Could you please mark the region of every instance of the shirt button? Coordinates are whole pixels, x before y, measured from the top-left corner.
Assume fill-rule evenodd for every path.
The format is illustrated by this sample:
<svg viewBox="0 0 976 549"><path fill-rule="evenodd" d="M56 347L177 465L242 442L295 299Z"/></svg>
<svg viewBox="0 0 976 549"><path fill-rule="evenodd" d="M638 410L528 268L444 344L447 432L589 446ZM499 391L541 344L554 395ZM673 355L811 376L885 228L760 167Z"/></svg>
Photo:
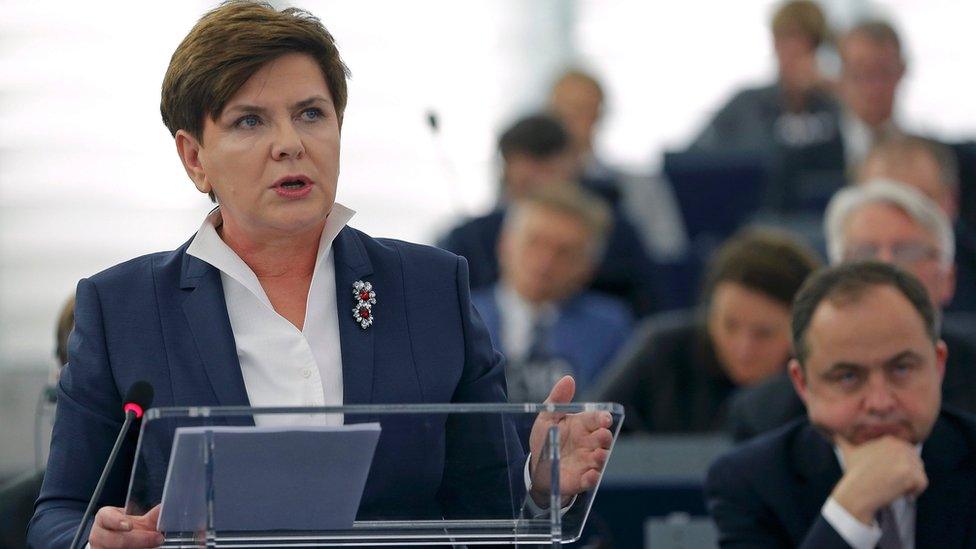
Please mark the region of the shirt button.
<svg viewBox="0 0 976 549"><path fill-rule="evenodd" d="M305 378L309 378L311 375L311 370L307 368L306 368L302 370L302 376Z"/></svg>

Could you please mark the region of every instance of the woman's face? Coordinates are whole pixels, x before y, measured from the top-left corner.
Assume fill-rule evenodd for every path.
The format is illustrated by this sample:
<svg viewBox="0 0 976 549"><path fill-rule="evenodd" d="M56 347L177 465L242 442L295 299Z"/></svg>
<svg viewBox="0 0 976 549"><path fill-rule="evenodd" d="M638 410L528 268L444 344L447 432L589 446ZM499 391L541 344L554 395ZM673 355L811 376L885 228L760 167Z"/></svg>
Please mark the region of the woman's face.
<svg viewBox="0 0 976 549"><path fill-rule="evenodd" d="M332 97L319 66L307 54L291 53L269 62L252 75L231 99L215 121L205 116L201 143L182 130L177 135L177 145L188 172L201 192L214 192L221 207L224 236L254 243L320 231L334 203L339 167L340 131Z"/></svg>
<svg viewBox="0 0 976 549"><path fill-rule="evenodd" d="M714 345L718 360L729 377L738 385L750 385L784 370L791 352L790 313L787 307L763 294L731 282L721 282L713 291L708 316L708 331Z"/></svg>

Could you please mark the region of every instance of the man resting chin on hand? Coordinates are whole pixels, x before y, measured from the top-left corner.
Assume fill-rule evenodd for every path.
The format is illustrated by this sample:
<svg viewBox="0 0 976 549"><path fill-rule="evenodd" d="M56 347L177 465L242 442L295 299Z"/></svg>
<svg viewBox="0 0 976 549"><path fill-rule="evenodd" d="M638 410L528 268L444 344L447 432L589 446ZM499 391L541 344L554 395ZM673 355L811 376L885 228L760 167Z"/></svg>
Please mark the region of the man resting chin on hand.
<svg viewBox="0 0 976 549"><path fill-rule="evenodd" d="M718 460L709 471L705 489L709 509L719 529L721 547L899 548L976 547L976 417L941 407L941 387L948 350L939 337L938 315L921 284L913 277L889 265L871 262L847 264L817 272L805 283L794 302L792 323L795 357L788 368L793 385L806 407L808 416L745 444Z"/></svg>

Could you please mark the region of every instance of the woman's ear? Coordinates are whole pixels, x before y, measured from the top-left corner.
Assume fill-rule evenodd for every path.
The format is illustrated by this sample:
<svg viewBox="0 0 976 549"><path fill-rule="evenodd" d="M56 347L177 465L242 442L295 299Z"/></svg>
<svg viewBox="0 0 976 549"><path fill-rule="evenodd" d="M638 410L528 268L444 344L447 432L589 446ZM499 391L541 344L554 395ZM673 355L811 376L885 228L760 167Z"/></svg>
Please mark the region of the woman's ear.
<svg viewBox="0 0 976 549"><path fill-rule="evenodd" d="M177 131L175 138L176 147L181 160L188 175L198 190L203 193L210 193L213 189L207 178L205 170L200 157L200 153L202 149L202 145L196 138L186 131L181 129Z"/></svg>

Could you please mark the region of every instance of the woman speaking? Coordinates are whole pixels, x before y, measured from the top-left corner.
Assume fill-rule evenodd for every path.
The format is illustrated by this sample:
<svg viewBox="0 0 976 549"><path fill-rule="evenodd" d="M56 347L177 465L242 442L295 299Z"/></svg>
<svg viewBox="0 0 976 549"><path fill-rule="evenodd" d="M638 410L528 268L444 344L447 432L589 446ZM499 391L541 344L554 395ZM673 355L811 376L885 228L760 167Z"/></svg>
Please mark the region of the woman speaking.
<svg viewBox="0 0 976 549"><path fill-rule="evenodd" d="M388 239L375 239L346 225L354 212L335 202L347 74L332 37L315 17L299 9L276 10L268 4L232 1L204 15L174 52L162 86L161 113L189 179L218 204L190 240L176 250L135 258L81 281L77 286L76 326L69 343L69 364L60 380L58 409L47 472L28 535L33 547L66 546L77 527L120 427L122 396L135 381L146 380L154 386L156 406L306 406L401 403L500 402L506 400L502 363L469 300L466 261L442 250ZM381 439L361 507L379 512L402 505L435 513L477 506L480 494L465 494L466 477L443 464L482 460L492 453L467 448L449 420L440 432L421 431ZM546 426L558 420L568 438L562 449L563 495L594 487L611 441L609 414L539 417L530 447L538 457ZM127 517L122 506L136 445L134 436L127 439L118 464L109 477L87 537L92 547L154 547L163 541L155 528L157 511ZM550 402L569 402L574 390L572 378L564 378L553 387ZM544 475L530 466L535 496L545 493Z"/></svg>

